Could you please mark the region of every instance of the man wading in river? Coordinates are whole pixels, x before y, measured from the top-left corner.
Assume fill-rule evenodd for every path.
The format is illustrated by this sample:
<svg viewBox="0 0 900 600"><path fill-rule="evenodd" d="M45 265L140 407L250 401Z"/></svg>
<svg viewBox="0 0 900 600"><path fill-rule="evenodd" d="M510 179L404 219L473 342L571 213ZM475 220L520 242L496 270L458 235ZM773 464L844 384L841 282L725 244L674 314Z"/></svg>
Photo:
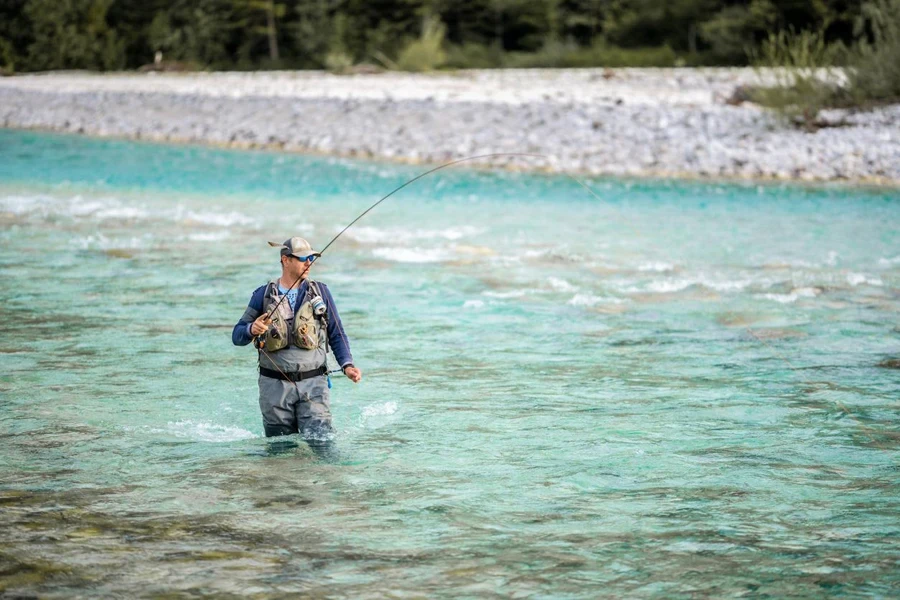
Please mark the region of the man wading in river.
<svg viewBox="0 0 900 600"><path fill-rule="evenodd" d="M318 255L304 238L294 237L281 244L269 242L270 246L280 247L282 275L255 290L243 315L233 329L232 340L235 345L244 346L254 341L259 353L259 401L266 437L300 433L308 440L325 440L332 432L326 359L329 344L345 375L355 383L360 381L362 374L353 364L349 345L331 294L325 285L308 278L309 271Z"/></svg>

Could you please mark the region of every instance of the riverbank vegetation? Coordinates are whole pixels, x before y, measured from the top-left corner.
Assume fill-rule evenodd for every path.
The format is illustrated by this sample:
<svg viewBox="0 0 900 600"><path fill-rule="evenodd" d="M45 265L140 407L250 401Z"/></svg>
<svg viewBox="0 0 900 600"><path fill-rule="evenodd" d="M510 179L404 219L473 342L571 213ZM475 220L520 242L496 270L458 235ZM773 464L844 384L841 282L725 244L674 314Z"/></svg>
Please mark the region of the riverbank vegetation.
<svg viewBox="0 0 900 600"><path fill-rule="evenodd" d="M747 92L750 99L779 111L798 125L813 129L825 124L819 119L822 109L833 108L865 107L900 101L900 0L873 0L862 3L860 13L854 21L854 43L849 45L839 40L829 40L825 30L809 31L782 30L769 35L750 55L755 65L770 68L776 80L773 85L756 88Z"/></svg>
<svg viewBox="0 0 900 600"><path fill-rule="evenodd" d="M182 68L215 69L326 68L331 64L371 63L381 67L442 68L738 65L748 63L748 51L757 51L772 32L819 31L825 44L855 45L862 35L868 42L876 42L871 24L863 35L858 22L871 18L868 7L884 0L829 0L778 2L771 0L382 0L374 3L367 0L4 0L0 5L0 66L11 72L58 69L116 70L137 68L152 62L159 52L165 62L182 64Z"/></svg>

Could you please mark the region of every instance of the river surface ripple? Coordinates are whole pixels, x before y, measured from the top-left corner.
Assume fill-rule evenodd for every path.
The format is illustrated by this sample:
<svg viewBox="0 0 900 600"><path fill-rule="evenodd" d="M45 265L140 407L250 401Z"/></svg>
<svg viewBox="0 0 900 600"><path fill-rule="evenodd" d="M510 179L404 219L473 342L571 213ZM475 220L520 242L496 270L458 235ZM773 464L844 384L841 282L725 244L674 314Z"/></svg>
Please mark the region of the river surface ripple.
<svg viewBox="0 0 900 600"><path fill-rule="evenodd" d="M302 234L319 247L375 199L423 169L364 162L0 131L0 263L4 333L0 344L0 593L47 597L238 596L550 598L743 596L752 597L894 597L900 590L900 402L900 195L896 191L591 179L599 200L566 178L463 170L441 172L402 191L350 230L317 264L314 275L332 288L364 379L358 386L336 379L332 395L338 454L324 460L302 443L276 445L261 436L253 350L231 346L230 331L255 287L277 274L278 259L264 242Z"/></svg>

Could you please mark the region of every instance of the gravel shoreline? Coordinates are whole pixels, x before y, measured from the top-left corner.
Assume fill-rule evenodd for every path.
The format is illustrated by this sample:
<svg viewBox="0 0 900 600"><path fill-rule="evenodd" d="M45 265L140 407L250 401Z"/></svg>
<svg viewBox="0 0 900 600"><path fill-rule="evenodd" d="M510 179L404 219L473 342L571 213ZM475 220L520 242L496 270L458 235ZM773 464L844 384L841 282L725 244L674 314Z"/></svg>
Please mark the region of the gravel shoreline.
<svg viewBox="0 0 900 600"><path fill-rule="evenodd" d="M583 69L474 71L429 75L392 73L344 76L315 72L152 74L118 74L58 73L0 78L0 126L140 139L268 148L414 162L435 163L473 155L503 152L540 153L552 158L506 157L479 162L516 169L608 175L848 182L900 186L900 104L858 114L829 110L826 119L847 124L808 132L789 128L770 113L748 103L733 107L724 102L737 86L755 83L761 75L750 69Z"/></svg>

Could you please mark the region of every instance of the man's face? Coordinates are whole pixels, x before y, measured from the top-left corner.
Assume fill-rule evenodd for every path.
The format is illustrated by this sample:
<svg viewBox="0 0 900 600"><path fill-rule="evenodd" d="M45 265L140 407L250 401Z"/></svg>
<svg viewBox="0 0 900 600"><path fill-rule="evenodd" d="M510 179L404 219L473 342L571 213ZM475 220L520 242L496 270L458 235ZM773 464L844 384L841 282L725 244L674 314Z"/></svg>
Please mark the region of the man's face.
<svg viewBox="0 0 900 600"><path fill-rule="evenodd" d="M281 256L285 275L293 281L302 275L302 279L306 279L312 266L311 263L317 258L313 255L300 258L290 255Z"/></svg>

